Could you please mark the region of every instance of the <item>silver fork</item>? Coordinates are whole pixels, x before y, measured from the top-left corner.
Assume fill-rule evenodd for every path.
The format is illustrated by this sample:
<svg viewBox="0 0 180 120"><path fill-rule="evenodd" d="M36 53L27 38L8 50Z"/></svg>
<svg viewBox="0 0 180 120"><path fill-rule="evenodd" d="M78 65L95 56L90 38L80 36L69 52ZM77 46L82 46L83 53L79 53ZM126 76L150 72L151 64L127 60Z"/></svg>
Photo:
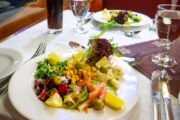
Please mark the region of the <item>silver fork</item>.
<svg viewBox="0 0 180 120"><path fill-rule="evenodd" d="M33 58L37 57L38 56L43 54L44 52L45 54L46 47L47 45L46 40L43 40L39 45L37 48L37 50L35 52L32 56L32 57L29 58L25 63ZM13 72L10 76L9 74L9 77L5 80L0 83L0 98L2 96L7 92L8 88L8 86L7 88L9 80L7 79L10 79L13 74Z"/></svg>
<svg viewBox="0 0 180 120"><path fill-rule="evenodd" d="M37 49L33 55L33 56L28 59L27 61L29 61L29 60L42 54L45 53L46 47L47 45L46 40L43 40L39 45Z"/></svg>

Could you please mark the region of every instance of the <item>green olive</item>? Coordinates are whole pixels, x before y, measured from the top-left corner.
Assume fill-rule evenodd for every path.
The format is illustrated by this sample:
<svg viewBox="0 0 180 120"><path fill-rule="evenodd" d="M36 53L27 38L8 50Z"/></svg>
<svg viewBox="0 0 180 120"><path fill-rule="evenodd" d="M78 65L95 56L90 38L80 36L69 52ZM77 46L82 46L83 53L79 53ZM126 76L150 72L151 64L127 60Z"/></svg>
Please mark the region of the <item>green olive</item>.
<svg viewBox="0 0 180 120"><path fill-rule="evenodd" d="M103 73L107 73L108 71L108 67L100 67L100 71Z"/></svg>
<svg viewBox="0 0 180 120"><path fill-rule="evenodd" d="M109 81L113 88L114 87L116 89L117 89L119 88L119 84L117 80L115 79L110 79L110 81Z"/></svg>
<svg viewBox="0 0 180 120"><path fill-rule="evenodd" d="M104 102L103 101L99 99L94 99L96 100L93 100L92 104L94 109L97 110L102 110L104 107Z"/></svg>
<svg viewBox="0 0 180 120"><path fill-rule="evenodd" d="M55 76L53 79L55 85L60 85L62 82L62 80L60 76Z"/></svg>

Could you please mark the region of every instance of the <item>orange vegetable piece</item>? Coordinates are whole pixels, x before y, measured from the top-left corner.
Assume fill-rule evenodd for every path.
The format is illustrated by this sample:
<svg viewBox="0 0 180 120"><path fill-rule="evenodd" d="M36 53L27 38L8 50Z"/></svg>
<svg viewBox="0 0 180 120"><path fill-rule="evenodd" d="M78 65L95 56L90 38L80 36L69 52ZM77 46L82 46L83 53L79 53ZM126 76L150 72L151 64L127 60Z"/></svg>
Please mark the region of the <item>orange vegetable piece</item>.
<svg viewBox="0 0 180 120"><path fill-rule="evenodd" d="M92 77L85 77L84 79L80 81L78 85L81 87L86 86L89 82L90 84L91 78Z"/></svg>
<svg viewBox="0 0 180 120"><path fill-rule="evenodd" d="M92 83L87 83L88 90L91 92L96 90L95 84L94 86Z"/></svg>
<svg viewBox="0 0 180 120"><path fill-rule="evenodd" d="M102 94L105 88L105 87L104 83L101 83L98 88L94 91L90 92L89 95L88 99L91 101L96 98L99 98Z"/></svg>

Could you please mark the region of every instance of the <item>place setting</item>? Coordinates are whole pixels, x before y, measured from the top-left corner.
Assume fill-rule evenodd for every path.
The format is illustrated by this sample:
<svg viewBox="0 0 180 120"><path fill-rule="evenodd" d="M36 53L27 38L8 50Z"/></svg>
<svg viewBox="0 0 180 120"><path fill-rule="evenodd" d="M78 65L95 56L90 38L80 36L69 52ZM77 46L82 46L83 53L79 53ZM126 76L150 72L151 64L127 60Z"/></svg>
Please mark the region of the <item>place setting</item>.
<svg viewBox="0 0 180 120"><path fill-rule="evenodd" d="M122 31L126 32L137 31L135 32L148 28L151 22L151 19L147 16L143 14L136 12L135 12L128 10L109 10L105 9L101 11L94 14L93 16L94 20L100 23L104 23L108 24L106 23L112 24L114 23L113 27L114 26L118 26L118 28Z"/></svg>
<svg viewBox="0 0 180 120"><path fill-rule="evenodd" d="M1 68L0 73L0 94L5 94L3 93L7 92L7 88L6 90L8 84L7 84L9 80L9 77L19 68L22 63L23 58L21 54L22 53L20 53L17 51L12 49L4 48L0 48L0 64Z"/></svg>
<svg viewBox="0 0 180 120"><path fill-rule="evenodd" d="M74 16L76 17L77 21L76 27L71 31L74 35L79 36L86 34L91 31L89 30L92 29L98 29L101 31L105 29L107 30L108 29L112 31L118 31L123 33L124 35L129 37L133 37L137 35L142 31L149 28L150 27L154 30L151 18L144 14L129 10L107 10L105 7L102 11L94 12L96 13L90 12L87 11L90 9L90 3L85 0L85 1L78 2L75 0L71 0L70 3L70 7ZM86 24L89 23L90 21L93 25L93 27L91 28L86 27Z"/></svg>

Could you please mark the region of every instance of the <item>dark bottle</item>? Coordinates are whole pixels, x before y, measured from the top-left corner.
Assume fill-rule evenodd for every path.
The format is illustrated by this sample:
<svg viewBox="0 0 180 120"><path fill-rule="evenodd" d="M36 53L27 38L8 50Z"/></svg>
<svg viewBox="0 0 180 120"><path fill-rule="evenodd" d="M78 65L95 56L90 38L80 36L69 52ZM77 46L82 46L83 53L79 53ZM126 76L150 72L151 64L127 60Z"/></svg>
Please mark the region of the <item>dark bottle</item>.
<svg viewBox="0 0 180 120"><path fill-rule="evenodd" d="M63 21L63 0L47 0L47 14L48 24L48 28L51 30L55 30L60 31L62 30L62 26L63 22L62 19Z"/></svg>

